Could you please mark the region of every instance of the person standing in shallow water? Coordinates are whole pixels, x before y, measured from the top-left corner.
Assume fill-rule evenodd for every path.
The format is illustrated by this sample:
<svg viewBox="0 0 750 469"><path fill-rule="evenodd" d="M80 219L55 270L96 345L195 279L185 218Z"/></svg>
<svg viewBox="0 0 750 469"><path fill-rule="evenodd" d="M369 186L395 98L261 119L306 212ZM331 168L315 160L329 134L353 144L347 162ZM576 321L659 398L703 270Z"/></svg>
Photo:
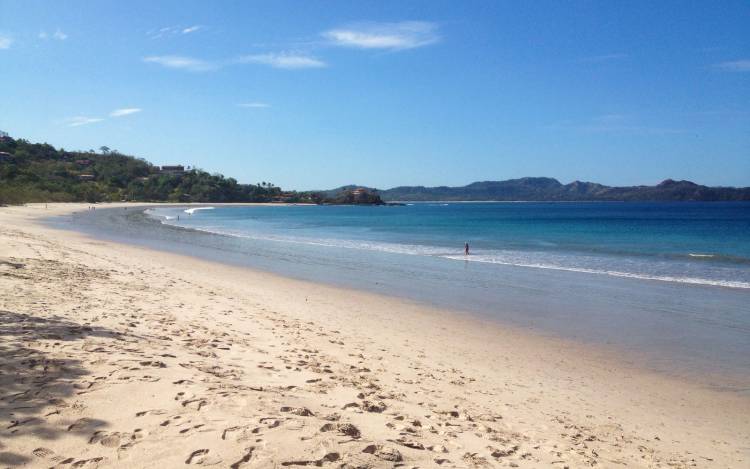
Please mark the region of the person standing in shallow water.
<svg viewBox="0 0 750 469"><path fill-rule="evenodd" d="M468 242L465 242L464 251L465 251L465 255L469 256L469 250L470 250Z"/></svg>

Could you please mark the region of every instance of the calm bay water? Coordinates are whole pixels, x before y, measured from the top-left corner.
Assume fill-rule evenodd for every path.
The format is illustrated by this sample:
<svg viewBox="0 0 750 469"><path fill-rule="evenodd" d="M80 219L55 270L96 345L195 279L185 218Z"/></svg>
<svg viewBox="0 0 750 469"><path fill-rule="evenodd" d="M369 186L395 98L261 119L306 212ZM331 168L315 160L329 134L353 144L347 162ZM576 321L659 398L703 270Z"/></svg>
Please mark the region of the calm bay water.
<svg viewBox="0 0 750 469"><path fill-rule="evenodd" d="M426 256L440 257L445 259L574 271L639 278L750 289L750 204L698 204L526 203L479 203L465 204L425 203L400 207L310 206L240 207L208 209L157 209L149 212L170 224L249 239ZM469 257L463 255L464 241L471 243L472 251Z"/></svg>
<svg viewBox="0 0 750 469"><path fill-rule="evenodd" d="M750 203L424 203L389 207L307 206L162 207L146 210L101 209L58 220L54 223L107 238L264 270L288 276L404 297L553 335L609 347L627 360L656 370L682 376L710 376L714 385L750 393ZM471 256L463 256L463 242L471 243Z"/></svg>

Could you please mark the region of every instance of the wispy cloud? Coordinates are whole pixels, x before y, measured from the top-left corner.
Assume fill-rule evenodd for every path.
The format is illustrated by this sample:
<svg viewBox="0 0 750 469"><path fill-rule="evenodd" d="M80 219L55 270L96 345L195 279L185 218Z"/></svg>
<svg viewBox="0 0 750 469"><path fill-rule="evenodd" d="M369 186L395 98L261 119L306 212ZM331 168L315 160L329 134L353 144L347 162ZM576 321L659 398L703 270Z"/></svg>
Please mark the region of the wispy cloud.
<svg viewBox="0 0 750 469"><path fill-rule="evenodd" d="M122 109L117 109L113 111L109 114L111 118L112 117L120 117L130 115L141 112L143 110L139 108L120 108Z"/></svg>
<svg viewBox="0 0 750 469"><path fill-rule="evenodd" d="M181 33L184 34L188 34L196 32L204 27L200 25L192 25L194 26L187 27L182 29Z"/></svg>
<svg viewBox="0 0 750 469"><path fill-rule="evenodd" d="M52 39L62 41L66 40L69 36L58 28L54 33L48 33L44 30L39 33L38 36L39 39L44 40Z"/></svg>
<svg viewBox="0 0 750 469"><path fill-rule="evenodd" d="M237 106L243 108L267 108L271 107L271 105L267 103L261 102L247 102L245 103L238 103Z"/></svg>
<svg viewBox="0 0 750 469"><path fill-rule="evenodd" d="M179 69L191 71L209 71L218 68L217 64L186 56L168 55L162 56L154 56L146 57L142 60L149 63L155 63L163 66L169 68Z"/></svg>
<svg viewBox="0 0 750 469"><path fill-rule="evenodd" d="M13 39L9 36L1 34L0 35L0 50L5 49L9 49L13 43Z"/></svg>
<svg viewBox="0 0 750 469"><path fill-rule="evenodd" d="M597 63L615 61L626 59L630 56L624 53L610 53L612 54L607 54L585 57L578 60L578 62L583 63Z"/></svg>
<svg viewBox="0 0 750 469"><path fill-rule="evenodd" d="M161 28L154 30L149 31L145 34L152 39L159 39L159 38L183 35L194 33L205 28L203 25L191 25L189 26L170 26Z"/></svg>
<svg viewBox="0 0 750 469"><path fill-rule="evenodd" d="M719 63L714 65L715 67L725 71L740 72L750 72L750 59L739 59L741 60L730 61Z"/></svg>
<svg viewBox="0 0 750 469"><path fill-rule="evenodd" d="M105 121L106 119L102 117L76 116L65 119L61 121L62 125L69 127L75 127L87 125ZM109 113L109 118L116 118L134 114L143 111L139 108L119 108L121 109L116 109Z"/></svg>
<svg viewBox="0 0 750 469"><path fill-rule="evenodd" d="M175 27L164 27L159 29L146 32L146 35L152 39L157 39L168 35L172 35L176 33L179 29Z"/></svg>
<svg viewBox="0 0 750 469"><path fill-rule="evenodd" d="M320 68L326 66L326 63L314 57L295 53L269 53L265 54L247 55L239 57L236 61L238 63L251 63L267 65L275 68L288 69Z"/></svg>
<svg viewBox="0 0 750 469"><path fill-rule="evenodd" d="M282 69L294 69L317 68L325 67L326 63L314 57L297 53L286 52L282 53L271 53L251 55L245 55L232 59L220 61L208 61L187 56L170 55L145 57L143 60L148 63L155 63L168 68L179 69L196 72L210 71L219 69L226 66L244 64L260 64Z"/></svg>
<svg viewBox="0 0 750 469"><path fill-rule="evenodd" d="M72 117L65 120L64 124L69 127L76 127L80 126L87 125L103 121L103 118L90 117L84 116L75 116L77 117Z"/></svg>
<svg viewBox="0 0 750 469"><path fill-rule="evenodd" d="M399 50L411 49L437 43L440 39L436 24L423 21L405 21L390 23L358 23L343 27L333 29L323 32L322 36L332 45L364 49L376 49Z"/></svg>

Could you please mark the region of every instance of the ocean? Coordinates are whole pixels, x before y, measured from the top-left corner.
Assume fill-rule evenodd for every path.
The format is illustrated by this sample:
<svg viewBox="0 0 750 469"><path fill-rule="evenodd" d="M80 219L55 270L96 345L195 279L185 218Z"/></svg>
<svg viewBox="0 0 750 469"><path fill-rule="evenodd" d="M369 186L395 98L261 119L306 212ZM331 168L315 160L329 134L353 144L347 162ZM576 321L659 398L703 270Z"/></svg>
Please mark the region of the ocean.
<svg viewBox="0 0 750 469"><path fill-rule="evenodd" d="M750 289L750 204L704 204L682 203L662 204L574 203L416 203L400 207L325 206L319 207L302 206L158 209L148 212L168 224L252 240L328 247L334 249L366 250L407 255L430 256L448 260L510 265L655 280ZM471 245L471 256L463 256L464 241Z"/></svg>
<svg viewBox="0 0 750 469"><path fill-rule="evenodd" d="M277 274L402 297L560 337L606 346L634 363L681 376L694 374L731 376L722 386L746 391L750 376L750 203L447 203L435 202L388 206L244 206L158 207L145 210L101 209L56 221L95 235L273 272ZM464 255L464 243L470 243L470 255Z"/></svg>

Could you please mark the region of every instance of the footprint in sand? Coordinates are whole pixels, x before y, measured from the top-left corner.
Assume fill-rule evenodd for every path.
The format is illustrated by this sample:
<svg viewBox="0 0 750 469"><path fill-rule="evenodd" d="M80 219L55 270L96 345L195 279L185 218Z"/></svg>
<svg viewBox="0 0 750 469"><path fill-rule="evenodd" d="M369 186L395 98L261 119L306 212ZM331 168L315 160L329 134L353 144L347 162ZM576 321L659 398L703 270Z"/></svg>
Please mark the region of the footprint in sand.
<svg viewBox="0 0 750 469"><path fill-rule="evenodd" d="M99 423L98 421L93 419L87 418L82 418L77 420L73 423L67 427L67 431L71 432L75 432L82 431L95 426Z"/></svg>
<svg viewBox="0 0 750 469"><path fill-rule="evenodd" d="M219 457L209 456L209 449L198 449L200 450L193 451L186 460L184 464L194 464L198 465L211 466L220 464L224 461Z"/></svg>
<svg viewBox="0 0 750 469"><path fill-rule="evenodd" d="M233 427L227 428L222 432L221 440L233 439L237 442L247 441L253 438L260 433L261 427L256 427L251 429L250 426L237 426Z"/></svg>
<svg viewBox="0 0 750 469"><path fill-rule="evenodd" d="M253 455L253 453L255 449L254 447L249 447L245 449L246 453L241 459L230 465L230 469L238 469L242 466L249 462Z"/></svg>
<svg viewBox="0 0 750 469"><path fill-rule="evenodd" d="M137 417L140 417L148 415L162 415L166 413L166 410L160 409L153 409L151 410L147 410L138 412L134 415Z"/></svg>
<svg viewBox="0 0 750 469"><path fill-rule="evenodd" d="M107 460L102 457L97 457L95 458L80 460L74 460L74 458L69 458L60 462L60 464L53 467L58 468L67 467L79 469L93 469L97 468Z"/></svg>
<svg viewBox="0 0 750 469"><path fill-rule="evenodd" d="M339 453L335 452L330 452L332 453L328 453L321 458L316 460L311 460L289 461L280 463L283 466L321 466L327 462L334 462L340 460L341 457Z"/></svg>
<svg viewBox="0 0 750 469"><path fill-rule="evenodd" d="M280 408L280 412L291 413L300 416L314 416L314 413L308 409L303 407L293 407L285 406Z"/></svg>
<svg viewBox="0 0 750 469"><path fill-rule="evenodd" d="M349 423L337 424L339 423L328 423L323 425L320 429L321 432L328 432L335 431L343 435L349 436L354 439L360 438L361 434L360 430L355 426Z"/></svg>
<svg viewBox="0 0 750 469"><path fill-rule="evenodd" d="M101 431L96 431L89 441L89 444L94 444L99 443L103 446L112 448L120 446L121 438L120 433L116 432L112 433Z"/></svg>
<svg viewBox="0 0 750 469"><path fill-rule="evenodd" d="M402 456L399 451L394 448L389 447L380 445L369 445L362 450L363 453L367 453L372 454L376 457L380 459L385 461L398 462L402 461Z"/></svg>
<svg viewBox="0 0 750 469"><path fill-rule="evenodd" d="M181 434L185 434L192 431L193 430L197 430L206 425L204 424L198 424L191 427L185 428L180 430L179 433Z"/></svg>
<svg viewBox="0 0 750 469"><path fill-rule="evenodd" d="M200 450L193 451L186 460L184 464L201 464L206 455L209 453L209 449L198 449Z"/></svg>
<svg viewBox="0 0 750 469"><path fill-rule="evenodd" d="M181 405L185 407L200 411L202 407L203 407L209 402L205 399L201 398L196 398L194 399L189 399L182 402Z"/></svg>
<svg viewBox="0 0 750 469"><path fill-rule="evenodd" d="M40 448L33 449L32 454L40 458L47 458L51 457L56 453L52 450L47 448L41 447Z"/></svg>

